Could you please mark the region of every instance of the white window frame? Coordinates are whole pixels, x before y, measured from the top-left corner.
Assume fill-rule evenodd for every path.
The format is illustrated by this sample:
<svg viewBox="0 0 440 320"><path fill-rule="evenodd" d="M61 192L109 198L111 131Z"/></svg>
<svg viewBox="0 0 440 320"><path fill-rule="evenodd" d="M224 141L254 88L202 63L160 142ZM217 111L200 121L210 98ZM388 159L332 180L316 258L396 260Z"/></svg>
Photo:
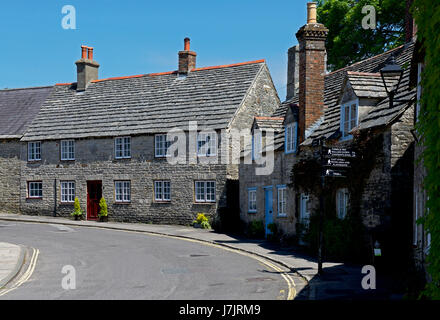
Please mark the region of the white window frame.
<svg viewBox="0 0 440 320"><path fill-rule="evenodd" d="M60 142L61 148L61 160L75 160L75 141L73 140L61 140L61 144Z"/></svg>
<svg viewBox="0 0 440 320"><path fill-rule="evenodd" d="M217 152L217 132L212 131L214 132L199 132L197 135L197 155L200 157L207 157L216 156Z"/></svg>
<svg viewBox="0 0 440 320"><path fill-rule="evenodd" d="M42 181L29 181L27 182L28 186L28 198L33 199L42 199L43 197L43 186ZM38 188L35 188L36 185L40 185L42 187ZM36 190L38 193L38 195L35 195ZM34 185L34 189L33 187Z"/></svg>
<svg viewBox="0 0 440 320"><path fill-rule="evenodd" d="M309 195L305 193L301 193L300 196L300 200L299 198L300 203L299 207L300 211L300 222L308 226L309 225L310 217L310 199Z"/></svg>
<svg viewBox="0 0 440 320"><path fill-rule="evenodd" d="M118 203L130 203L131 201L131 181L125 180L118 180L120 181L115 181L115 202Z"/></svg>
<svg viewBox="0 0 440 320"><path fill-rule="evenodd" d="M359 100L357 99L345 103L345 104L341 105L340 112L340 130L342 134L341 140L350 140L353 136L349 132L358 125L359 104ZM355 114L353 114L353 106L355 106ZM348 109L348 120L346 114Z"/></svg>
<svg viewBox="0 0 440 320"><path fill-rule="evenodd" d="M167 134L156 134L154 139L155 147L155 157L157 158L161 158L169 156L168 154L167 156L167 151L171 144L171 141L167 140Z"/></svg>
<svg viewBox="0 0 440 320"><path fill-rule="evenodd" d="M337 217L342 220L346 217L349 205L349 193L347 188L341 188L337 190L336 195L336 205Z"/></svg>
<svg viewBox="0 0 440 320"><path fill-rule="evenodd" d="M292 123L285 126L285 152L286 154L290 154L296 152L297 134L297 123L295 122L296 123Z"/></svg>
<svg viewBox="0 0 440 320"><path fill-rule="evenodd" d="M28 142L28 161L41 161L41 143L40 141L37 141L33 142Z"/></svg>
<svg viewBox="0 0 440 320"><path fill-rule="evenodd" d="M207 180L198 180L194 182L194 186L195 196L194 198L196 203L215 203L216 201L216 183L215 181ZM213 189L213 192L209 192L212 191Z"/></svg>
<svg viewBox="0 0 440 320"><path fill-rule="evenodd" d="M257 211L257 188L248 188L248 212L251 213L256 213Z"/></svg>
<svg viewBox="0 0 440 320"><path fill-rule="evenodd" d="M170 202L171 200L171 182L168 180L155 180L154 183L154 198L156 202Z"/></svg>
<svg viewBox="0 0 440 320"><path fill-rule="evenodd" d="M125 137L116 137L115 140L115 159L127 159L131 158L131 139L130 135Z"/></svg>
<svg viewBox="0 0 440 320"><path fill-rule="evenodd" d="M417 96L416 115L416 120L418 120L420 111L420 102L422 94L423 89L421 85L421 81L422 73L424 69L424 64L422 63L418 63L418 67L417 84Z"/></svg>
<svg viewBox="0 0 440 320"><path fill-rule="evenodd" d="M62 181L60 182L61 186L61 202L64 203L73 203L75 199L75 181Z"/></svg>
<svg viewBox="0 0 440 320"><path fill-rule="evenodd" d="M263 136L261 130L254 130L252 137L252 159L254 160L259 159L262 155Z"/></svg>
<svg viewBox="0 0 440 320"><path fill-rule="evenodd" d="M281 186L277 186L277 206L278 216L283 217L287 216L287 189L285 185L279 185Z"/></svg>

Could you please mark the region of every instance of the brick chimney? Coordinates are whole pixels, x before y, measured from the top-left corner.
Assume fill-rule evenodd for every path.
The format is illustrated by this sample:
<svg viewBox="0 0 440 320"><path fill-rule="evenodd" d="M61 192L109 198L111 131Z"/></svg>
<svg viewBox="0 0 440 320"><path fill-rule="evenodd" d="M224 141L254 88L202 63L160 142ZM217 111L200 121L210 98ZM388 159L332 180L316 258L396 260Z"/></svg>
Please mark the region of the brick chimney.
<svg viewBox="0 0 440 320"><path fill-rule="evenodd" d="M185 37L184 42L184 49L183 51L179 51L178 56L179 54L179 63L178 70L179 74L186 74L192 70L196 68L196 58L197 54L194 52L190 51L190 39Z"/></svg>
<svg viewBox="0 0 440 320"><path fill-rule="evenodd" d="M77 91L82 91L86 90L88 84L93 80L98 80L98 69L100 65L95 61L93 61L93 47L81 46L81 59L75 62L77 66Z"/></svg>
<svg viewBox="0 0 440 320"><path fill-rule="evenodd" d="M307 24L300 28L296 35L299 42L299 124L298 122L300 144L306 139L306 130L323 116L324 112L324 78L326 71L326 54L325 41L329 30L322 24L317 23L316 2L309 2L307 5Z"/></svg>
<svg viewBox="0 0 440 320"><path fill-rule="evenodd" d="M289 100L294 97L298 95L299 81L299 46L297 45L292 47L288 51L288 57L287 80L287 91L286 100Z"/></svg>
<svg viewBox="0 0 440 320"><path fill-rule="evenodd" d="M415 21L410 11L411 5L412 7L413 0L406 0L406 5L405 26L405 42L407 43L412 41L416 39L417 27L415 23Z"/></svg>

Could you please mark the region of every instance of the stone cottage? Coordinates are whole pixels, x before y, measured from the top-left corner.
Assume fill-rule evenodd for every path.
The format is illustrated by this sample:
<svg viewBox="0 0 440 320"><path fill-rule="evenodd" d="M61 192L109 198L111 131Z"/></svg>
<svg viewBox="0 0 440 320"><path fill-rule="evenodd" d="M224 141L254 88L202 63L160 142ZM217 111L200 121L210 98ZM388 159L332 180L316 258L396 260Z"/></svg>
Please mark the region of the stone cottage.
<svg viewBox="0 0 440 320"><path fill-rule="evenodd" d="M333 210L340 219L344 219L352 211L350 190L360 190L357 201L357 209L368 235L367 243L373 247L377 240L384 252L392 251L390 242L395 245L403 240L411 226L413 154L413 115L416 90L409 87L409 72L415 44L409 40L405 45L330 73L326 72L325 43L328 30L323 25L316 22L315 4L309 3L307 24L296 33L300 45L288 49L288 97L273 114L265 119L265 123L271 121L277 123L273 145L275 168L271 175L258 176L251 174L258 164L240 164L240 214L243 221L263 220L266 224L275 223L284 236L299 236L296 229L299 222L307 226L311 215L319 209L319 192L303 190L294 186L304 182L292 175L292 169L297 164L311 160L318 162L318 141L323 140L326 148L337 147L355 150L370 140L377 140L376 153L362 163L362 159L357 159L356 166L369 168L361 185L353 185L356 181L340 178L337 184L331 183L333 189L326 189L327 197L332 198ZM379 71L393 60L404 69L403 75L392 108ZM323 175L327 172L326 183L338 180L321 166ZM262 139L265 146L264 132L253 135L254 140ZM247 151L251 153L259 152L254 143ZM255 117L254 129L261 126L262 121ZM386 80L388 88L396 82ZM312 176L312 171L304 173L303 177ZM319 185L320 178L316 177L315 182ZM391 231L395 237L390 237Z"/></svg>
<svg viewBox="0 0 440 320"><path fill-rule="evenodd" d="M74 198L78 197L88 220L97 219L100 197L106 198L111 220L189 224L199 212L207 214L216 219L220 211L237 201L233 191L238 180L238 163L229 160L233 151L230 132L236 130L249 131L254 117L273 113L280 102L265 61L261 60L221 66L196 68L196 53L190 50L190 41L186 37L184 49L178 53L178 71L104 79L98 79L99 64L93 59L93 48L82 46L81 58L77 62L77 82L65 83L42 89L24 89L23 93L41 92L39 99L4 90L0 91L0 105L1 123L12 123L0 129L0 204L9 203L6 209L32 215L67 215L73 211ZM18 107L12 107L10 100Z"/></svg>

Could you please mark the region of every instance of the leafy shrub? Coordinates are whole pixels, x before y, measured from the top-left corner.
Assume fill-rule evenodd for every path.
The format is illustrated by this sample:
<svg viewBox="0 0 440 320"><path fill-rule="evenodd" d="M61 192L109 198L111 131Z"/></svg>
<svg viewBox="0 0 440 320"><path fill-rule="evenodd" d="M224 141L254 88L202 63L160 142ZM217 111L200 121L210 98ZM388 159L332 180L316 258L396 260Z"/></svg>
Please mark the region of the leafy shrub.
<svg viewBox="0 0 440 320"><path fill-rule="evenodd" d="M81 216L83 215L83 211L81 210L80 203L78 197L75 197L74 204L74 210L71 214L71 216Z"/></svg>
<svg viewBox="0 0 440 320"><path fill-rule="evenodd" d="M259 220L253 220L255 221L251 221L248 226L248 233L249 237L254 238L263 238L265 234L264 225L263 221Z"/></svg>
<svg viewBox="0 0 440 320"><path fill-rule="evenodd" d="M193 225L197 225L204 229L211 229L211 224L210 226L209 219L202 213L198 213L196 220L193 221Z"/></svg>
<svg viewBox="0 0 440 320"><path fill-rule="evenodd" d="M108 215L108 210L105 198L103 196L100 200L99 205L100 209L99 214L100 217L107 217Z"/></svg>

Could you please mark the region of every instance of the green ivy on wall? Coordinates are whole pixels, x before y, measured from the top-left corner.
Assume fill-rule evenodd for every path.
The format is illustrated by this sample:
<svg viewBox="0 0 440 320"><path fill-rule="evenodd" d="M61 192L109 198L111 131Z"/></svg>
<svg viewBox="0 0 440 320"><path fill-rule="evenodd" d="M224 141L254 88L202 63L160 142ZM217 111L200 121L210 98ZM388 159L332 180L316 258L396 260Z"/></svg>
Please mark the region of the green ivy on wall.
<svg viewBox="0 0 440 320"><path fill-rule="evenodd" d="M421 142L425 147L422 157L427 171L427 175L424 181L424 186L426 190L428 198L426 205L428 209L427 213L423 222L426 229L431 235L431 245L429 253L427 257L428 271L432 278L432 282L428 283L426 289L425 294L432 299L440 299L440 138L440 90L439 86L440 80L440 39L439 35L440 25L440 2L429 0L415 0L412 7L413 13L418 29L417 34L418 38L423 44L425 55L425 69L422 75L422 82L423 92L421 100L421 110L417 127L418 131L421 136Z"/></svg>

